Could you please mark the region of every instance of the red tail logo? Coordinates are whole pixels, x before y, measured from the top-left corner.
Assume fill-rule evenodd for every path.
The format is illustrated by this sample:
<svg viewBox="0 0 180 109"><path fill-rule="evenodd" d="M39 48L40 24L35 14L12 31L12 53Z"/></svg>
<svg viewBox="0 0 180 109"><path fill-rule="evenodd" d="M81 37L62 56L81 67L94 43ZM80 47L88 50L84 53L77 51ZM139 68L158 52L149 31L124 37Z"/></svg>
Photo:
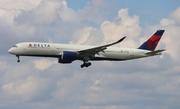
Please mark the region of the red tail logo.
<svg viewBox="0 0 180 109"><path fill-rule="evenodd" d="M165 30L157 30L151 37L138 48L139 49L149 50L154 51L163 34Z"/></svg>

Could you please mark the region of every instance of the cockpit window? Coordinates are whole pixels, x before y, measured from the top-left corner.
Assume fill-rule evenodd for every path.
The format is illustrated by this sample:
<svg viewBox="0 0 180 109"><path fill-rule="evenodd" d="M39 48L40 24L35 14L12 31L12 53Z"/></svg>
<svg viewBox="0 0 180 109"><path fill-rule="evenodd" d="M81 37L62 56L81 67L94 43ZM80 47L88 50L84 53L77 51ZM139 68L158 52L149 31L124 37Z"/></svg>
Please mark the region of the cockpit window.
<svg viewBox="0 0 180 109"><path fill-rule="evenodd" d="M12 46L15 47L17 48L17 45Z"/></svg>

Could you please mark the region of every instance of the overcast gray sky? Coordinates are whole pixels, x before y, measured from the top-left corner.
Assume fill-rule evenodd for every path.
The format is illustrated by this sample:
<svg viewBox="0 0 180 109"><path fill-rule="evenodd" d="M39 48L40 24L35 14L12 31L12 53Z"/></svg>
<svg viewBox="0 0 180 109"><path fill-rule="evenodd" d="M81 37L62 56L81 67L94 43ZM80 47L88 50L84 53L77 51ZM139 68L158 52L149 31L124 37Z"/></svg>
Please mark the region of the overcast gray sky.
<svg viewBox="0 0 180 109"><path fill-rule="evenodd" d="M171 1L165 0L150 0L141 0L134 2L127 0L70 0L0 0L0 83L0 109L50 109L102 109L180 109L180 45L179 41L180 29L180 0ZM154 33L158 29L164 29L165 32L157 48L158 49L168 49L162 55L153 57L135 60L114 62L105 61L99 62L92 62L92 66L81 70L80 66L83 62L76 61L69 65L59 64L57 59L28 57L20 57L21 63L16 63L16 57L7 53L8 49L17 43L30 41L47 42L96 45L101 45L115 41L126 35L127 37L122 43L114 46L121 47L127 47L136 48L140 46L148 37Z"/></svg>

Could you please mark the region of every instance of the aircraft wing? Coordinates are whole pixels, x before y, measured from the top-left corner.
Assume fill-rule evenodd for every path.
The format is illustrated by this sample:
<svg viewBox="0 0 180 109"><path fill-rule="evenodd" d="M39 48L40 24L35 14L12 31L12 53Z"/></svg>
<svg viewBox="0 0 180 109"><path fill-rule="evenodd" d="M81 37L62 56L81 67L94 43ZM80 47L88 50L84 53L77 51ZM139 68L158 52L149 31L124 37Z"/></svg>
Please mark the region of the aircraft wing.
<svg viewBox="0 0 180 109"><path fill-rule="evenodd" d="M99 52L104 52L105 49L107 49L107 47L114 45L123 41L126 37L126 36L113 43L111 43L109 44L96 47L83 50L81 50L77 52L79 56L84 58L84 60L88 60L91 58L89 57L93 57L96 55L94 54L99 54Z"/></svg>

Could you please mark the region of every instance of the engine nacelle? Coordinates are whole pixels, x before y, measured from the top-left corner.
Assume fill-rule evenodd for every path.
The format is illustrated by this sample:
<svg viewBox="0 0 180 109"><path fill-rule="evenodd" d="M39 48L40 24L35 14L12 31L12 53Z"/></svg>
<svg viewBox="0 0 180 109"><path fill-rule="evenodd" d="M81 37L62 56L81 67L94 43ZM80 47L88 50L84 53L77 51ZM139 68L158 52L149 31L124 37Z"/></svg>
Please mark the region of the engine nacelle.
<svg viewBox="0 0 180 109"><path fill-rule="evenodd" d="M60 55L58 62L61 63L73 63L71 62L77 59L77 53L75 52L67 51L63 51Z"/></svg>

